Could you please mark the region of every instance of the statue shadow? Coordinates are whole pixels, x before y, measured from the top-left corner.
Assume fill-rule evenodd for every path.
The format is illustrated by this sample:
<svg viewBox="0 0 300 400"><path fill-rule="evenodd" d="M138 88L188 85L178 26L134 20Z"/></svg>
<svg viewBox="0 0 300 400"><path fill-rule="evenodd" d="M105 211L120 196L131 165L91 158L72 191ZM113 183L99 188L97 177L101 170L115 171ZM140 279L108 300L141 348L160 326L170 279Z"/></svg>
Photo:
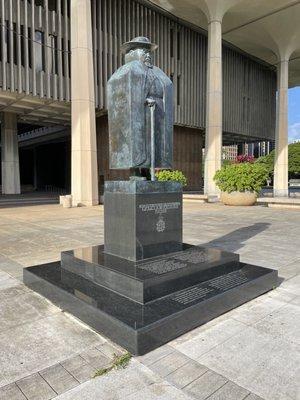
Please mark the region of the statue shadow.
<svg viewBox="0 0 300 400"><path fill-rule="evenodd" d="M269 223L256 223L246 227L240 228L225 235L209 242L203 244L203 246L208 247L213 247L221 249L227 251L232 252L236 252L245 246L247 241L262 232L269 228L271 224Z"/></svg>

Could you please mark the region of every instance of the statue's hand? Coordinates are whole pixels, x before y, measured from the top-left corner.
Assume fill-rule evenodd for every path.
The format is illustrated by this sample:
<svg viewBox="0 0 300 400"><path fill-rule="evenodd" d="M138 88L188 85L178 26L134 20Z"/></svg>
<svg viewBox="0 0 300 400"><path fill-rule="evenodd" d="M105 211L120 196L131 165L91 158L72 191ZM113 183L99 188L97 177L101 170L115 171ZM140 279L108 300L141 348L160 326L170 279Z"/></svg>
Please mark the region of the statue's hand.
<svg viewBox="0 0 300 400"><path fill-rule="evenodd" d="M156 102L153 98L150 97L146 99L146 102L145 102L148 107L150 107L150 108L155 106Z"/></svg>

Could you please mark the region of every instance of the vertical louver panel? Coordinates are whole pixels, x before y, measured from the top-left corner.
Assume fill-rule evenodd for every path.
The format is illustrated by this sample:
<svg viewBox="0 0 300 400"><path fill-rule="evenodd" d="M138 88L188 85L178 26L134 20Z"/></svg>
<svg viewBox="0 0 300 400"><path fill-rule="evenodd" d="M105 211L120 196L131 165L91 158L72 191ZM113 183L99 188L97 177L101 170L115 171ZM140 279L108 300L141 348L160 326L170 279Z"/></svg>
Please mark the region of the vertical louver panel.
<svg viewBox="0 0 300 400"><path fill-rule="evenodd" d="M107 82L112 73L123 63L120 54L120 45L136 36L147 36L160 46L154 57L155 64L162 68L172 80L174 85L174 112L176 124L205 129L206 87L207 39L204 34L189 27L145 4L135 0L93 0L92 4L94 49L94 57L96 104L98 109L105 111L106 107L106 88ZM269 138L274 134L275 108L275 95L276 79L273 71L224 45L223 50L224 63L223 68L223 108L224 132Z"/></svg>
<svg viewBox="0 0 300 400"><path fill-rule="evenodd" d="M122 43L140 35L147 36L160 46L155 55L155 62L172 79L174 86L174 112L176 124L205 129L207 41L205 34L150 6L136 0L91 0L93 33L95 81L95 96L97 109L106 111L106 89L107 81L113 72L122 65L124 57L120 55L120 47ZM29 94L50 100L63 100L70 101L70 35L69 0L0 0L0 36L0 87L5 90ZM274 71L224 44L223 49L223 124L225 132L253 137L268 138L274 136L275 110L276 76Z"/></svg>
<svg viewBox="0 0 300 400"><path fill-rule="evenodd" d="M8 90L12 92L31 94L44 99L70 101L70 71L69 62L70 58L69 33L70 29L69 10L69 0L0 0L1 41L0 48L0 85L3 90Z"/></svg>

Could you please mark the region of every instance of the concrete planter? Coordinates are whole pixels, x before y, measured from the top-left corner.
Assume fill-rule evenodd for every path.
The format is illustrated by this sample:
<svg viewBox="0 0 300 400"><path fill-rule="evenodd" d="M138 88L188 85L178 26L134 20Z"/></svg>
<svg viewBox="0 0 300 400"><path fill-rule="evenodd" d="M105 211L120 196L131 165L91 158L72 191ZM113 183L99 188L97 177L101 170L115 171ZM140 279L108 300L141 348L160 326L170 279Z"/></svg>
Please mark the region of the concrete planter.
<svg viewBox="0 0 300 400"><path fill-rule="evenodd" d="M256 203L257 195L255 192L239 192L235 191L230 193L225 192L221 192L221 196L220 198L223 204L227 205L236 206L251 206L255 204Z"/></svg>

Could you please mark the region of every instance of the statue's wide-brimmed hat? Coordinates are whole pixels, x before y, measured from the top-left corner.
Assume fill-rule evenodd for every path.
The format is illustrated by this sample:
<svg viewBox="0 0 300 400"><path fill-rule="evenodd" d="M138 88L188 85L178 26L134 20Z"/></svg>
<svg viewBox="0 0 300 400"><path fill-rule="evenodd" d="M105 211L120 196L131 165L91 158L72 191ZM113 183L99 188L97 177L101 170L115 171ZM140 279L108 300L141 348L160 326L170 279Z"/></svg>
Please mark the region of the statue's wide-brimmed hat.
<svg viewBox="0 0 300 400"><path fill-rule="evenodd" d="M121 46L121 50L123 53L127 53L131 50L137 49L140 48L146 48L150 50L151 52L157 49L158 47L158 45L153 43L146 37L136 37L130 41L125 43Z"/></svg>

